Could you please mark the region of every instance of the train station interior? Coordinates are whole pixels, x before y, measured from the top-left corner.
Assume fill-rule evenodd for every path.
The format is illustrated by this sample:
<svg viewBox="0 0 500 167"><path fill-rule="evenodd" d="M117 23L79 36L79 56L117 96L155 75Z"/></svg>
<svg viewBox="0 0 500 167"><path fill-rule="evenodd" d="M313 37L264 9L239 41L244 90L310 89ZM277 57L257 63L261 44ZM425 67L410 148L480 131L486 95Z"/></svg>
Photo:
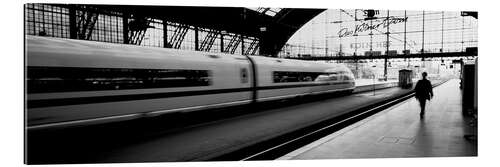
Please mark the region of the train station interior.
<svg viewBox="0 0 500 167"><path fill-rule="evenodd" d="M303 2L299 5L249 4L240 5L236 2L210 5L162 2L157 4L140 4L48 2L40 3L25 2L16 5L22 9L22 16L16 19L22 26L16 38L24 45L19 49L20 79L18 96L21 127L17 128L20 160L13 165L84 165L221 166L335 166L339 165L366 166L402 166L445 165L468 166L491 163L495 150L495 124L494 91L490 91L490 86L495 87L493 53L486 52L493 42L483 36L493 37L483 27L494 27L483 23L491 21L489 13L476 6L446 6L449 2L439 2L442 7L421 5L406 8L418 2L388 8L372 2L357 7L345 6L329 3L317 6Z"/></svg>

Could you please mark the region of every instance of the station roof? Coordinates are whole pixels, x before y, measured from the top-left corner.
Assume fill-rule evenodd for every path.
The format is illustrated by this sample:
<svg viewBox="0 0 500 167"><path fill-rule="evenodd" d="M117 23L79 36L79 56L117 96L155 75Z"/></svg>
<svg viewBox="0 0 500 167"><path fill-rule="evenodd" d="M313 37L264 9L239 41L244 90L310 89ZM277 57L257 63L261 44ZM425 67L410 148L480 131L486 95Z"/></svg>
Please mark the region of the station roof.
<svg viewBox="0 0 500 167"><path fill-rule="evenodd" d="M259 38L261 43L261 54L272 55L276 55L294 33L307 22L326 9L312 9L290 8L265 8L261 7L257 8L233 7L210 7L188 6L152 6L120 5L83 5L103 12L122 12L134 15L138 15L156 19L165 19L169 21L205 28L223 31L230 33L239 34Z"/></svg>

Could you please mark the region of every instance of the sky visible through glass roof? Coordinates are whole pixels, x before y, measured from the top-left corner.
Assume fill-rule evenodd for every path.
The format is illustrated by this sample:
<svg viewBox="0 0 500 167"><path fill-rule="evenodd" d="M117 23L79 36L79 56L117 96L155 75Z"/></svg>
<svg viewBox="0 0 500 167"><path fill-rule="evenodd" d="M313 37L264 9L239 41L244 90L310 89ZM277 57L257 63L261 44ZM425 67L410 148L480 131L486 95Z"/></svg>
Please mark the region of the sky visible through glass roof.
<svg viewBox="0 0 500 167"><path fill-rule="evenodd" d="M274 16L283 8L277 8L261 7L255 7L251 8L247 8L250 9L270 16Z"/></svg>
<svg viewBox="0 0 500 167"><path fill-rule="evenodd" d="M468 47L477 47L477 19L470 16L461 16L461 11L422 11L386 10L378 10L375 15L376 19L368 19L364 10L358 9L329 9L319 15L307 23L290 38L282 53L290 55L304 54L308 54L320 56L333 56L341 54L346 55L362 55L369 51L380 51L383 55L387 49L387 39L389 39L389 50L394 50L399 54L408 49L412 53L427 52L456 52L463 51Z"/></svg>

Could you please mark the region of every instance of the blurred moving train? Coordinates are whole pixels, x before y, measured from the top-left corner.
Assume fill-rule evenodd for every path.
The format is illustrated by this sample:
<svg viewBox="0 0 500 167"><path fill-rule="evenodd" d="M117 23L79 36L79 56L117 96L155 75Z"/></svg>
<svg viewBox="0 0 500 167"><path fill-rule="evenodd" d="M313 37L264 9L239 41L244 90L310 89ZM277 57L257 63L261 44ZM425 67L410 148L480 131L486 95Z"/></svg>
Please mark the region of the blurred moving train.
<svg viewBox="0 0 500 167"><path fill-rule="evenodd" d="M27 123L28 129L35 129L104 123L174 112L184 112L236 105L242 105L265 101L282 99L311 94L338 92L352 92L355 87L353 74L348 68L340 64L272 58L260 56L248 56L180 50L89 41L31 36L26 36L26 59Z"/></svg>

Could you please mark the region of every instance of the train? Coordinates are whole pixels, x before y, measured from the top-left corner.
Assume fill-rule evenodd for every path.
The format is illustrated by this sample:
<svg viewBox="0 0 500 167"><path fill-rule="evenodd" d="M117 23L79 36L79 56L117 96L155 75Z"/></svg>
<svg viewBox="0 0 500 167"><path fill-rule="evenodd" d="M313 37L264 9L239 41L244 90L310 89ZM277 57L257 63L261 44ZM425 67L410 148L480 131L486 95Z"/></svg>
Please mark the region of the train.
<svg viewBox="0 0 500 167"><path fill-rule="evenodd" d="M166 113L199 111L216 108L250 104L268 101L286 99L300 96L339 92L351 92L356 88L353 73L345 65L333 63L274 58L262 56L254 56L182 50L71 39L25 35L25 101L27 130L99 124L161 115Z"/></svg>

